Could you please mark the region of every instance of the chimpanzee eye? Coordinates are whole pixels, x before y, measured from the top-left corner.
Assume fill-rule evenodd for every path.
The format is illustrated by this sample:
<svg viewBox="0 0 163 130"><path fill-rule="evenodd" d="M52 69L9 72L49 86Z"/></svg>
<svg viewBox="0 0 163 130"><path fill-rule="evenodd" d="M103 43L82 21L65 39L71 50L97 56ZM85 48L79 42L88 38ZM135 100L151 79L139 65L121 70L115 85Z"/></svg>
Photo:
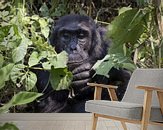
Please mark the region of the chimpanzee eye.
<svg viewBox="0 0 163 130"><path fill-rule="evenodd" d="M83 38L86 36L82 33L81 33L77 36L82 39Z"/></svg>
<svg viewBox="0 0 163 130"><path fill-rule="evenodd" d="M71 37L69 33L68 32L64 32L63 31L62 36L64 39L65 40L69 40L70 36Z"/></svg>
<svg viewBox="0 0 163 130"><path fill-rule="evenodd" d="M86 37L86 33L85 32L80 30L78 33L78 38L81 39L85 38Z"/></svg>

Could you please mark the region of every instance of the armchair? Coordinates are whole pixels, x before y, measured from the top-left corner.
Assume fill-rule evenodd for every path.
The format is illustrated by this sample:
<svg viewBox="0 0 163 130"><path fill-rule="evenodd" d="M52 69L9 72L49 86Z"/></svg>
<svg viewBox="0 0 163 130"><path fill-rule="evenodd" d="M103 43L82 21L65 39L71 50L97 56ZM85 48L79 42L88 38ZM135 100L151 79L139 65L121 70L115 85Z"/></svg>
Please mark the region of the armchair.
<svg viewBox="0 0 163 130"><path fill-rule="evenodd" d="M163 127L163 69L136 69L133 73L128 84L128 86L122 101L117 101L116 93L115 92L116 86L99 84L93 83L88 83L89 86L94 86L95 88L94 100L90 100L86 102L85 108L87 112L92 112L93 117L92 122L92 130L96 130L97 120L98 122L98 117L102 117L120 121L124 130L127 130L126 122L129 123L141 124L141 130L147 130L148 126L148 124L158 125L162 125ZM107 88L109 92L110 98L111 96L111 101L101 100L101 92L102 88Z"/></svg>

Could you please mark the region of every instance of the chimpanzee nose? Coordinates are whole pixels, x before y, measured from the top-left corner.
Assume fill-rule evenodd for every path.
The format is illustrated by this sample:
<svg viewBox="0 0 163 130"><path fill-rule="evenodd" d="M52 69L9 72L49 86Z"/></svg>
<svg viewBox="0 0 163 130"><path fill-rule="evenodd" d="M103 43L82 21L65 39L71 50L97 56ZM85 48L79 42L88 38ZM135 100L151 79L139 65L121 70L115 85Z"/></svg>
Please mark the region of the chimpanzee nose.
<svg viewBox="0 0 163 130"><path fill-rule="evenodd" d="M77 35L73 35L70 41L69 48L70 46L70 51L75 52L77 49L78 40L76 36Z"/></svg>
<svg viewBox="0 0 163 130"><path fill-rule="evenodd" d="M77 48L75 43L70 46L71 50L76 50Z"/></svg>

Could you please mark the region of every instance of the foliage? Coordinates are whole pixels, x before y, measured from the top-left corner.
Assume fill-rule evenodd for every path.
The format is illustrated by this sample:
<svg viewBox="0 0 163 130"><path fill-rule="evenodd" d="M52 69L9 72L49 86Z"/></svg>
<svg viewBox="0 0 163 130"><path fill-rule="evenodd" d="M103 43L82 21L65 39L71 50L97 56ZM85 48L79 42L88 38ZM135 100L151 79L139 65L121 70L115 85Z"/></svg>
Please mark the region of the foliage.
<svg viewBox="0 0 163 130"><path fill-rule="evenodd" d="M144 1L144 3L143 4L141 0L140 6L136 8L123 8L119 11L120 13L111 23L108 27L108 32L107 36L112 39L112 44L108 52L108 54L105 58L100 61L97 62L94 66L95 69L97 74L103 75L107 76L107 74L112 67L124 68L128 69L132 71L137 67L146 68L159 68L163 67L163 59L162 42L163 40L162 19L163 18L161 4L152 3L149 1Z"/></svg>
<svg viewBox="0 0 163 130"><path fill-rule="evenodd" d="M0 126L0 130L19 130L14 124L8 123L6 123L2 126Z"/></svg>
<svg viewBox="0 0 163 130"><path fill-rule="evenodd" d="M51 75L49 79L54 89L59 90L64 89L68 89L70 83L72 78L72 74L67 69L67 59L68 61L67 53L63 52L59 54L56 53L54 48L48 43L48 38L50 30L51 25L53 20L48 17L41 17L35 14L33 15L28 15L27 13L28 11L25 5L24 1L19 0L15 0L14 3L10 2L4 2L0 3L4 6L0 6L0 67L0 100L1 98L0 105L0 113L8 111L10 107L14 107L18 105L21 105L29 103L33 101L43 94L37 93L36 85L37 79L37 75L31 71L34 70L38 70L49 71ZM62 72L62 75L59 74Z"/></svg>
<svg viewBox="0 0 163 130"><path fill-rule="evenodd" d="M75 0L44 0L40 1L34 0L30 0L32 1L28 2L28 6L29 6L31 10L30 12L37 14L40 14L41 16L52 17L55 19L56 19L64 15L72 13L83 14L87 15L93 18L94 19L100 24L108 25L113 19L114 17L118 15L118 11L120 7L129 7L127 6L135 7L136 5L136 4L135 0L122 0L124 1L116 0Z"/></svg>
<svg viewBox="0 0 163 130"><path fill-rule="evenodd" d="M96 70L96 73L94 74L103 75L107 77L109 77L108 73L111 69L113 67L118 69L120 68L124 68L128 70L132 71L134 70L136 66L133 63L130 57L124 56L124 55L120 53L117 53L113 54L107 54L102 60L98 60L94 66L93 67L94 70Z"/></svg>

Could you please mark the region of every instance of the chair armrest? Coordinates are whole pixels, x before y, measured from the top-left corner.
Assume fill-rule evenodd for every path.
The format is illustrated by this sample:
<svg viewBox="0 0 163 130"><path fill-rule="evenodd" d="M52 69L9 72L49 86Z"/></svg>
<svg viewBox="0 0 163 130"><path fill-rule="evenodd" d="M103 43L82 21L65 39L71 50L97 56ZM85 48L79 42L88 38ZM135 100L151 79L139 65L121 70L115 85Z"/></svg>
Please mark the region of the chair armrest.
<svg viewBox="0 0 163 130"><path fill-rule="evenodd" d="M115 89L119 88L117 86L109 85L102 84L92 83L88 83L86 84L92 87L95 87L94 98L96 100L100 100L101 98L101 96L102 88L106 88L108 91L110 97L112 101L118 101L118 100L115 90Z"/></svg>
<svg viewBox="0 0 163 130"><path fill-rule="evenodd" d="M148 91L154 91L163 92L163 89L161 88L148 86L138 86L135 88L140 89L142 89Z"/></svg>
<svg viewBox="0 0 163 130"><path fill-rule="evenodd" d="M88 86L95 87L107 88L107 89L111 88L109 89L117 89L118 87L119 86L109 85L102 84L94 83L87 83Z"/></svg>

